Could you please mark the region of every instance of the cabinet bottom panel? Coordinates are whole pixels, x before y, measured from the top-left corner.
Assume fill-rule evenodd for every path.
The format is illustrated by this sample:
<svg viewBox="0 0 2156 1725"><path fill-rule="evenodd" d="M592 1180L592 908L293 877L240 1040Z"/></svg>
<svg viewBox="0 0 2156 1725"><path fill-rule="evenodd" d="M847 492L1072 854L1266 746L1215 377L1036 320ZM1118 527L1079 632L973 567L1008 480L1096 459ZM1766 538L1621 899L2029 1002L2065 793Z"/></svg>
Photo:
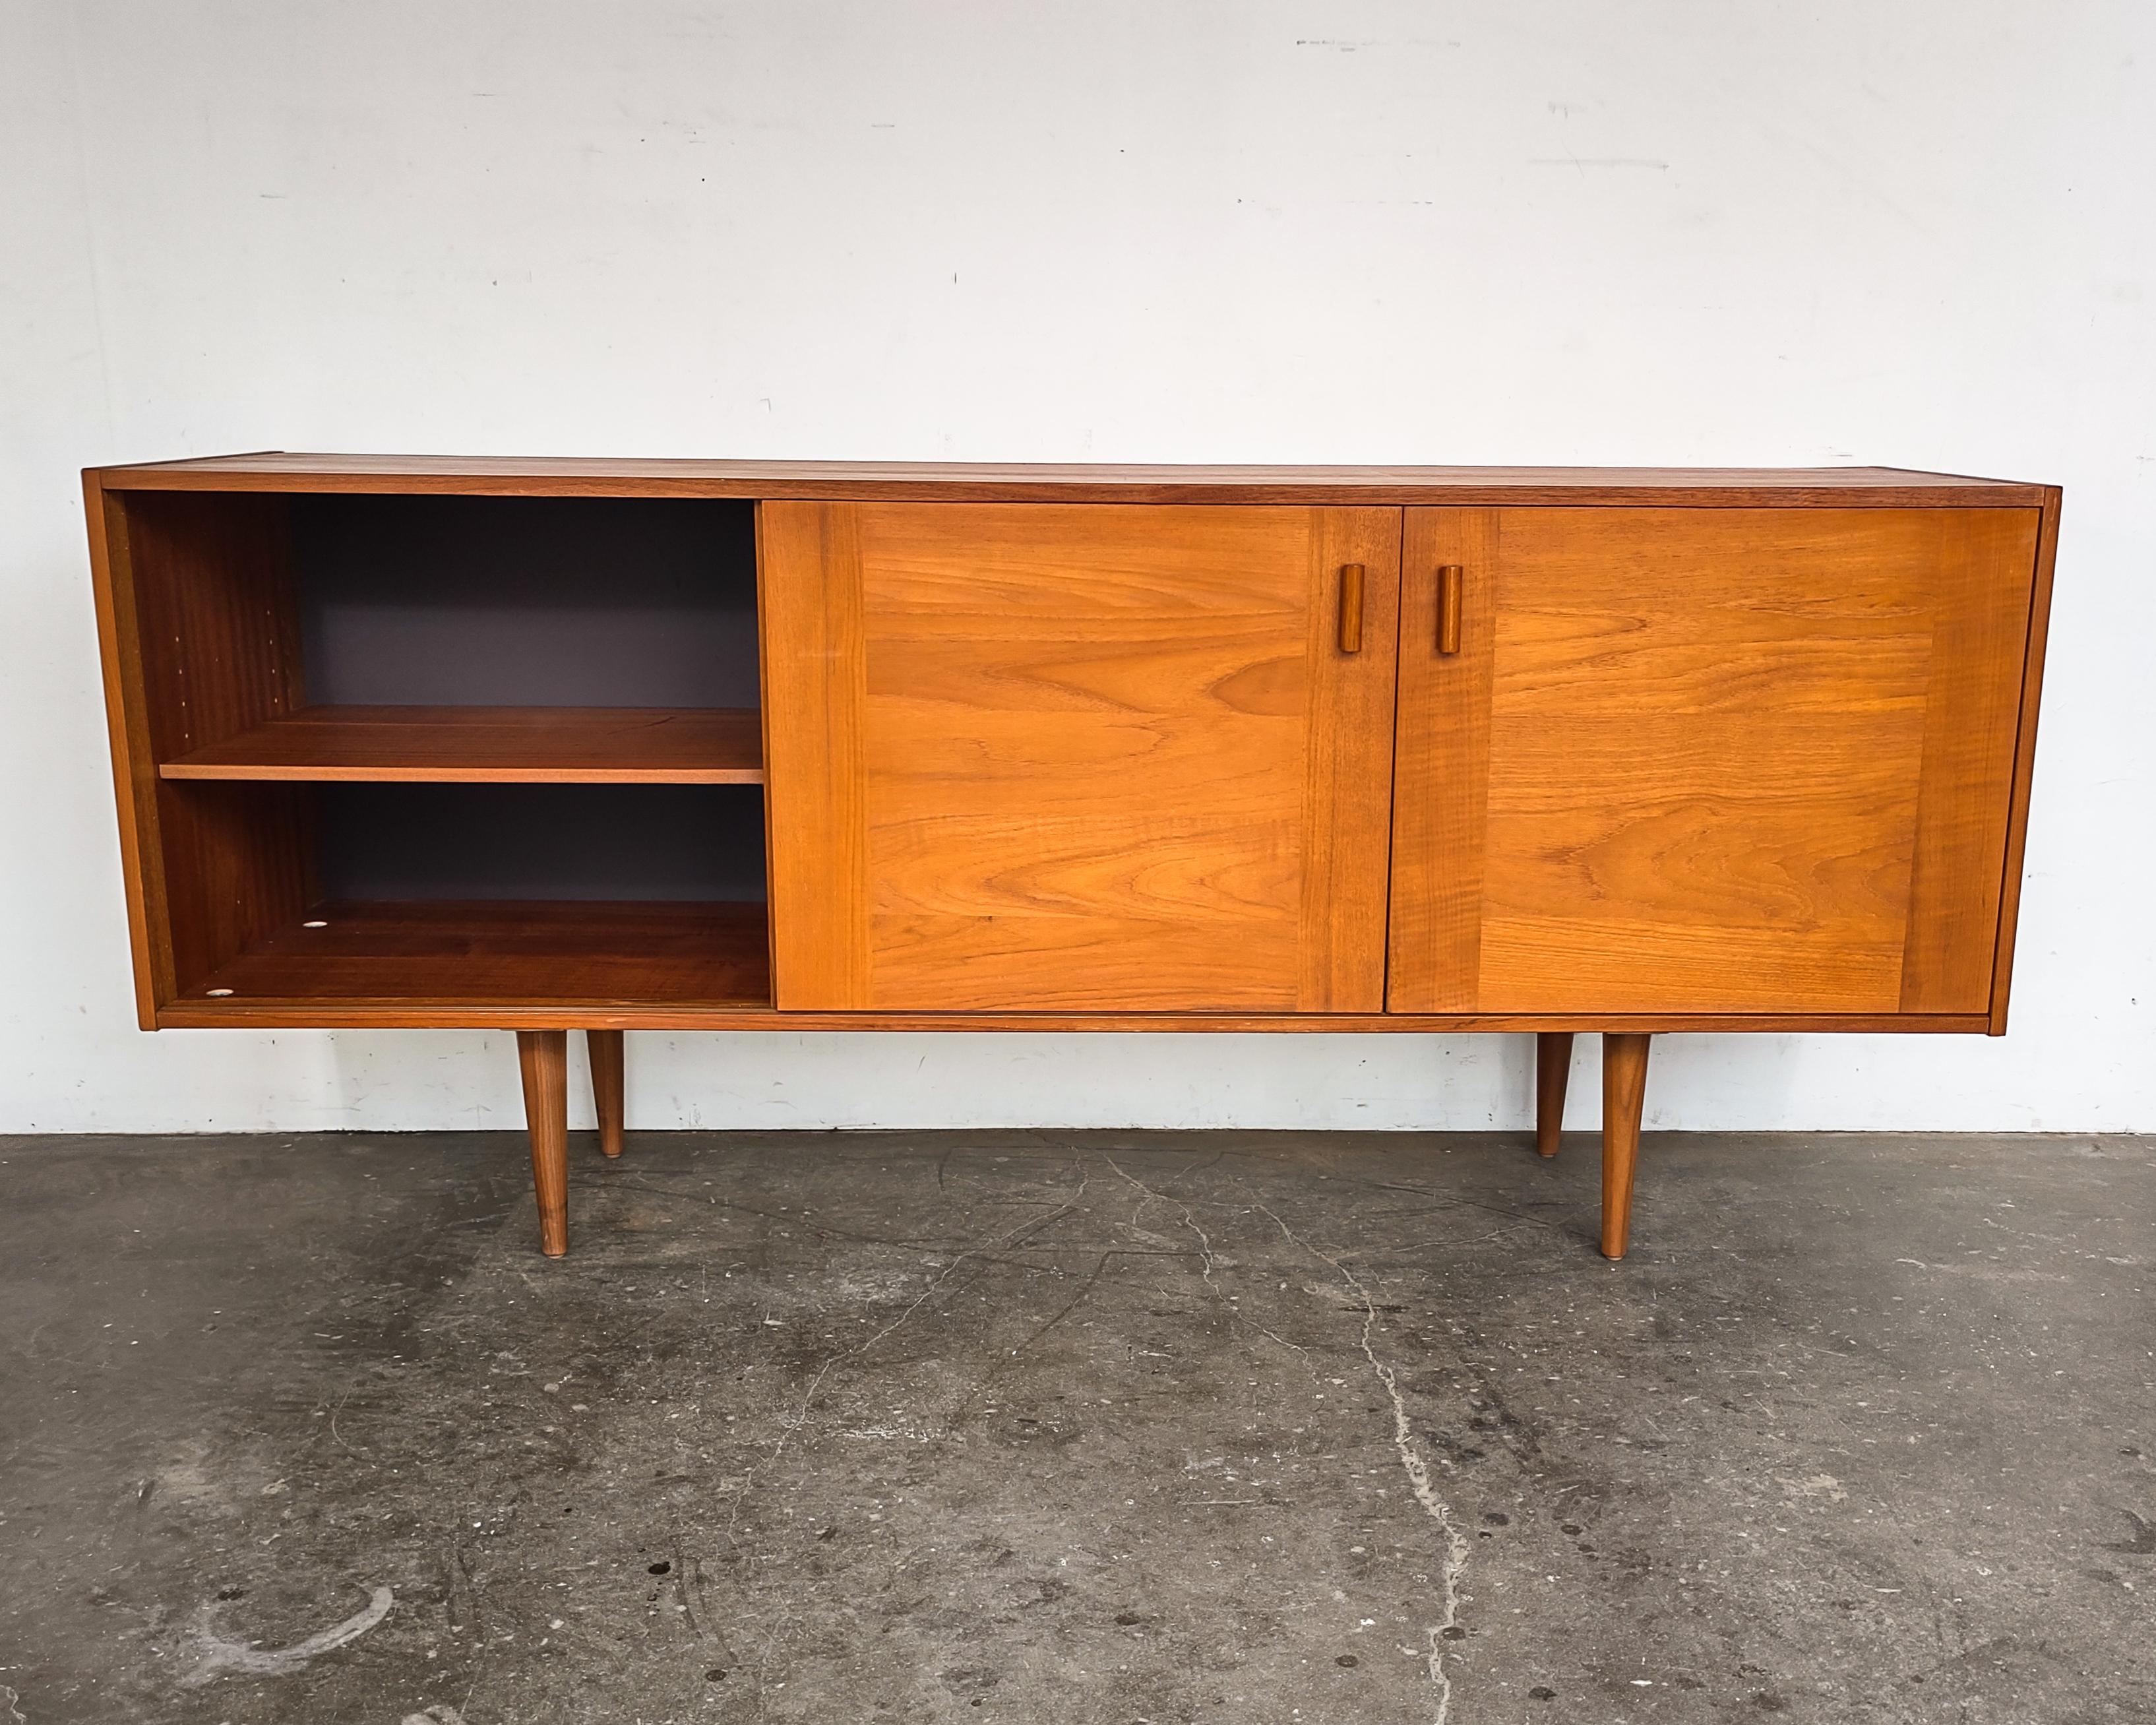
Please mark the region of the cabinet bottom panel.
<svg viewBox="0 0 2156 1725"><path fill-rule="evenodd" d="M251 946L159 1014L159 1022L511 1025L541 1002L557 1014L732 1014L770 1009L766 911L757 903L484 901L478 902L326 902Z"/></svg>

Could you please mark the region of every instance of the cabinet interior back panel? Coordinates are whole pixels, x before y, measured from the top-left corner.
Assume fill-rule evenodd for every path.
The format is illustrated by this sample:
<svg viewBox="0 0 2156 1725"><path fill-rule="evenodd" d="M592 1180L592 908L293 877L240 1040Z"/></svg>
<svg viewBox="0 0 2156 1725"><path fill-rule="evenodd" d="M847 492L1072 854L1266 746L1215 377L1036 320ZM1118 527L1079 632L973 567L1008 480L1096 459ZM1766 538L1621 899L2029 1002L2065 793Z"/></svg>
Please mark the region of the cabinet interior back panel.
<svg viewBox="0 0 2156 1725"><path fill-rule="evenodd" d="M753 505L733 501L309 495L291 500L290 531L305 655L306 697L311 704L753 707L758 703Z"/></svg>
<svg viewBox="0 0 2156 1725"><path fill-rule="evenodd" d="M389 784L328 784L316 788L320 877L324 896L335 900L391 901L491 900L753 902L764 899L763 826L760 788L730 786Z"/></svg>

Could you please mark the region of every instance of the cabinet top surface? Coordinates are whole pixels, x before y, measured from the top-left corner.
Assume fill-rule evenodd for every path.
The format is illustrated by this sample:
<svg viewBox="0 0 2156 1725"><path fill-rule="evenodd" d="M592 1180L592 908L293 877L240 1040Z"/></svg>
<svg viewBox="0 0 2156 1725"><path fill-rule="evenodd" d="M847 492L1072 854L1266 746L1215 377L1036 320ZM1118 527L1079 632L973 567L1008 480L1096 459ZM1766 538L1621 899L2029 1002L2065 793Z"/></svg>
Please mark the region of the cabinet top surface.
<svg viewBox="0 0 2156 1725"><path fill-rule="evenodd" d="M761 498L781 499L1327 504L1562 505L1619 502L1730 506L1798 503L1845 506L2041 506L2048 488L2036 484L1879 467L1751 469L951 464L648 459L403 456L259 452L92 470L105 489Z"/></svg>

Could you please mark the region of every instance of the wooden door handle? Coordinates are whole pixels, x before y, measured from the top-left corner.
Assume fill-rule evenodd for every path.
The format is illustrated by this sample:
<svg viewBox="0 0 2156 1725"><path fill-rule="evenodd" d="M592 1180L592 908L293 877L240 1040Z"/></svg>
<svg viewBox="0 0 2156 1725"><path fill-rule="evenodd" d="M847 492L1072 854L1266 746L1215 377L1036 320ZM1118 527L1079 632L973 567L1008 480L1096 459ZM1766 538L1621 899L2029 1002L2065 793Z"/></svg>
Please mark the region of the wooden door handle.
<svg viewBox="0 0 2156 1725"><path fill-rule="evenodd" d="M1437 619L1437 652L1443 655L1455 655L1460 651L1464 603L1464 568L1459 565L1445 565L1438 569Z"/></svg>
<svg viewBox="0 0 2156 1725"><path fill-rule="evenodd" d="M1355 654L1362 649L1365 565L1355 563L1342 567L1339 624L1339 649L1344 654Z"/></svg>

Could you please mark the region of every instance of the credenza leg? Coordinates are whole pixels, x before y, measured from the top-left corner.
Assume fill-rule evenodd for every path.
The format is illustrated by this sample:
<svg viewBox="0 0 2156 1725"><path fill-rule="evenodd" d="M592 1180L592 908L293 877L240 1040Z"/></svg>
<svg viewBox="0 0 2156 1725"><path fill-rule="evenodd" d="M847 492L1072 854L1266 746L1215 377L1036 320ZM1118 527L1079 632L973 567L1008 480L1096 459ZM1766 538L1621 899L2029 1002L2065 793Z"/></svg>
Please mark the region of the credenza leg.
<svg viewBox="0 0 2156 1725"><path fill-rule="evenodd" d="M593 1029L585 1032L602 1152L608 1158L619 1158L624 1147L624 1032Z"/></svg>
<svg viewBox="0 0 2156 1725"><path fill-rule="evenodd" d="M1640 1139L1650 1037L1643 1034L1605 1033L1603 1039L1603 1076L1604 1081L1602 1253L1609 1259L1622 1259L1627 1251L1633 1189Z"/></svg>
<svg viewBox="0 0 2156 1725"><path fill-rule="evenodd" d="M548 1256L562 1256L567 1250L567 1032L562 1029L516 1032L531 1147L542 1252Z"/></svg>
<svg viewBox="0 0 2156 1725"><path fill-rule="evenodd" d="M1537 1039L1537 1101L1536 1128L1537 1153L1544 1158L1553 1157L1558 1152L1564 1104L1573 1045L1573 1033L1538 1033Z"/></svg>

